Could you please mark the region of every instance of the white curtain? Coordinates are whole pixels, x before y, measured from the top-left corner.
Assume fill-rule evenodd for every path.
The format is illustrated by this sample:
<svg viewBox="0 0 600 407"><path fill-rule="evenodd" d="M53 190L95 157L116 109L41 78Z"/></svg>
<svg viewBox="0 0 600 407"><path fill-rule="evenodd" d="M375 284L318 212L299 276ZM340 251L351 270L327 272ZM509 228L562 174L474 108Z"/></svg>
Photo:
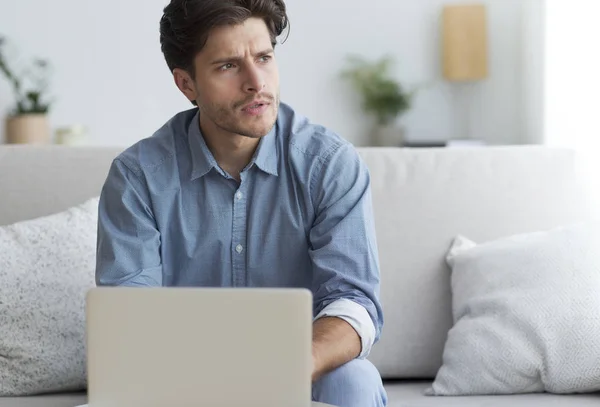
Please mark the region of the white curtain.
<svg viewBox="0 0 600 407"><path fill-rule="evenodd" d="M595 194L596 199L600 199L600 41L600 0L546 0L544 24L545 37L544 54L544 100L543 143L550 146L563 146L576 149L580 155L582 175Z"/></svg>

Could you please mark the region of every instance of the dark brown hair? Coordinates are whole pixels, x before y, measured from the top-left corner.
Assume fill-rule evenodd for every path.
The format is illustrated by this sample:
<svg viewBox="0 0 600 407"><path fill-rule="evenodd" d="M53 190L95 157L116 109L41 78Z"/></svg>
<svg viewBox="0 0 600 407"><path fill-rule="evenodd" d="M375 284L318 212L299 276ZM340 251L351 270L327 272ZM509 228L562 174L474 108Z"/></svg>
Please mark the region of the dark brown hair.
<svg viewBox="0 0 600 407"><path fill-rule="evenodd" d="M212 29L219 26L240 24L252 17L263 18L269 30L273 47L275 47L276 39L285 29L289 25L284 0L172 0L165 8L160 23L160 38L161 48L168 66L171 71L176 68L185 69L190 75L194 76L194 58L203 48Z"/></svg>

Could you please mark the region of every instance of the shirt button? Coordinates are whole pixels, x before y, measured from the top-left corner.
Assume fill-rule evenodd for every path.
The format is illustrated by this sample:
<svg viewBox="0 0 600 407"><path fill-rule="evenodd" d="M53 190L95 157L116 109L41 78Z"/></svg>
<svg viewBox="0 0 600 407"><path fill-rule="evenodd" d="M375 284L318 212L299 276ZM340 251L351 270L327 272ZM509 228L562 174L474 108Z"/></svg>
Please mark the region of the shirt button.
<svg viewBox="0 0 600 407"><path fill-rule="evenodd" d="M242 192L238 191L235 196L236 196L237 200L240 200L243 196Z"/></svg>
<svg viewBox="0 0 600 407"><path fill-rule="evenodd" d="M237 245L235 250L236 250L238 254L242 252L243 250L243 246L239 244Z"/></svg>

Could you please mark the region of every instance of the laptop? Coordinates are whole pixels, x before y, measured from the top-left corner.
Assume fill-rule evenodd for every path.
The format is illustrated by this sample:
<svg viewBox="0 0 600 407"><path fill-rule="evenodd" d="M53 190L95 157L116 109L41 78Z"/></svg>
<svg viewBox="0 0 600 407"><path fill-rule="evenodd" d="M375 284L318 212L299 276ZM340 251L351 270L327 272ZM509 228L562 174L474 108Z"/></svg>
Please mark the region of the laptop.
<svg viewBox="0 0 600 407"><path fill-rule="evenodd" d="M89 407L162 407L166 406L189 407L207 406L214 407L307 407L311 406L312 340L312 293L303 289L217 288L149 288L99 287L88 292L86 309L88 389Z"/></svg>

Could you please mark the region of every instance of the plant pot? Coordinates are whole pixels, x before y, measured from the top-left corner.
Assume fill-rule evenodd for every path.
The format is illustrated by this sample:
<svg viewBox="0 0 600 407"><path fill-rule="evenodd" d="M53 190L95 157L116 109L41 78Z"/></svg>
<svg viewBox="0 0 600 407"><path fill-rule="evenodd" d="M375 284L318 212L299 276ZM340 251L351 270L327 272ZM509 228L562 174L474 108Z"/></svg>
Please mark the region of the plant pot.
<svg viewBox="0 0 600 407"><path fill-rule="evenodd" d="M374 146L385 147L400 147L403 145L405 129L395 124L390 124L388 125L380 125L375 127L372 134L372 143Z"/></svg>
<svg viewBox="0 0 600 407"><path fill-rule="evenodd" d="M6 144L49 144L51 140L49 120L47 115L42 113L38 114L33 113L31 114L25 114L14 116L9 116L6 121Z"/></svg>

